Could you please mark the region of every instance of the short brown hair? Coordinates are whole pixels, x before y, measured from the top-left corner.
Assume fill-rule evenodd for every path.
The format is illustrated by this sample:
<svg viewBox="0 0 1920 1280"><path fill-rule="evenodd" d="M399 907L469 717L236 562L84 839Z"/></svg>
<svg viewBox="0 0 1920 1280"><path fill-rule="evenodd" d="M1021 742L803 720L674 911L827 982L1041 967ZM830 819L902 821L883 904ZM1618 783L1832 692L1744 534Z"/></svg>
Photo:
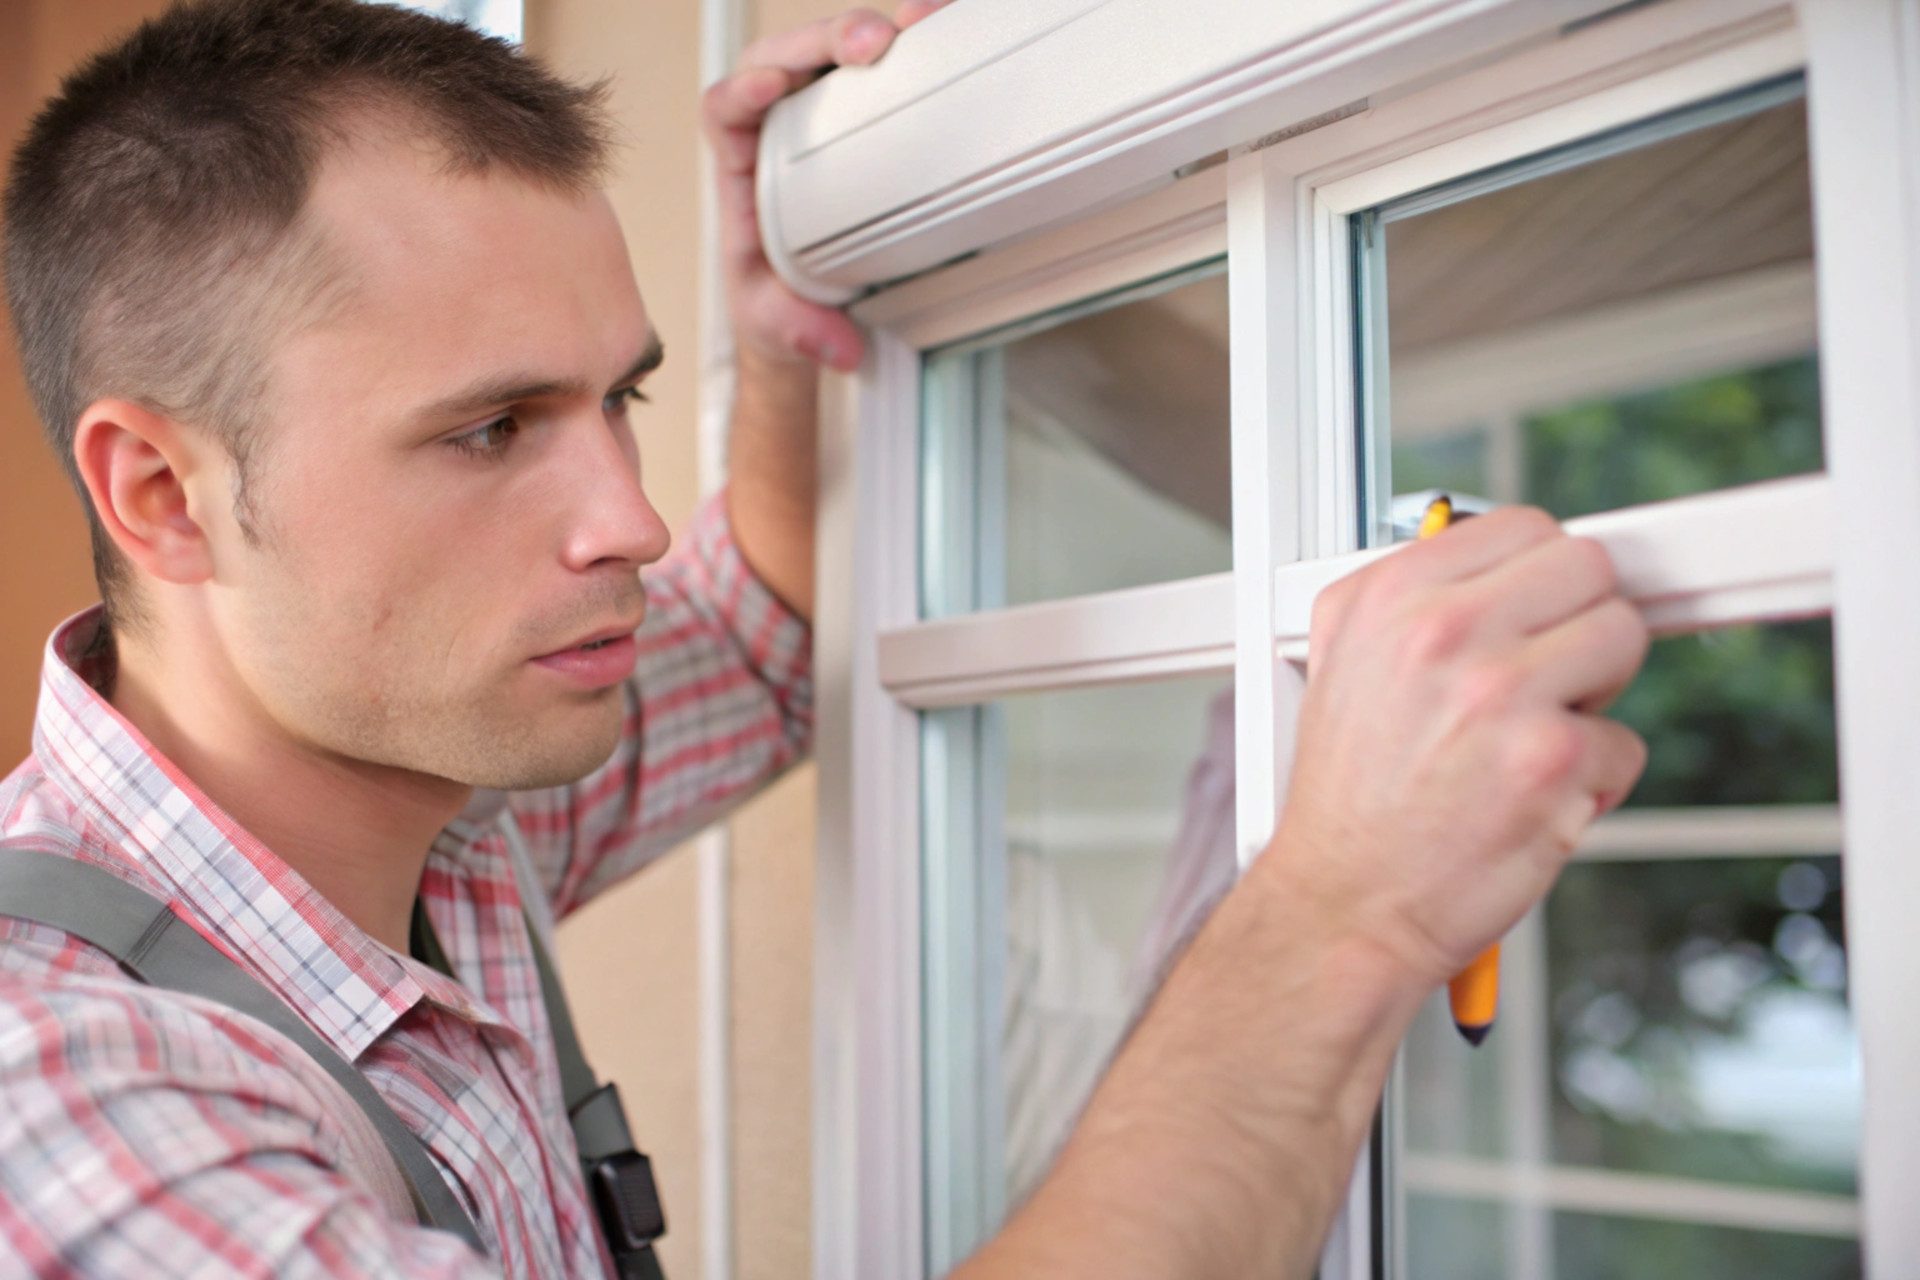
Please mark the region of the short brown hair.
<svg viewBox="0 0 1920 1280"><path fill-rule="evenodd" d="M219 436L243 478L265 378L262 336L312 298L319 245L299 224L320 158L354 109L393 111L445 153L449 169L470 172L501 166L535 181L587 190L600 176L610 144L603 86L564 82L505 41L421 13L351 0L204 0L177 5L75 70L35 118L15 154L5 196L5 284L28 385L51 444L86 503L72 449L78 418L88 404L106 395L121 396ZM125 567L89 503L95 573L110 616L127 611ZM236 513L250 530L243 486L236 489Z"/></svg>

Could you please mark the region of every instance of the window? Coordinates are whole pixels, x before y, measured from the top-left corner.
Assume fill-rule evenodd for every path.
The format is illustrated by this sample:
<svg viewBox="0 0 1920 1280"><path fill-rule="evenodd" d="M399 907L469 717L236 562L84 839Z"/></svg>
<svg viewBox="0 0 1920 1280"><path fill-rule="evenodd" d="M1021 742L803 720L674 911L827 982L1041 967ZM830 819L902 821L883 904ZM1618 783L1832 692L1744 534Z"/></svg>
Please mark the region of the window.
<svg viewBox="0 0 1920 1280"><path fill-rule="evenodd" d="M393 3L467 25L490 35L517 43L523 38L524 14L523 0L378 0L384 3Z"/></svg>
<svg viewBox="0 0 1920 1280"><path fill-rule="evenodd" d="M923 379L923 613L929 617L1041 601L1225 571L1230 567L1226 299L1223 264L1210 264L929 354Z"/></svg>
<svg viewBox="0 0 1920 1280"><path fill-rule="evenodd" d="M1312 600L1323 586L1388 553L1428 491L1543 505L1610 548L1627 592L1663 638L1618 711L1650 739L1654 760L1632 803L1597 826L1553 894L1506 942L1501 1023L1479 1051L1461 1044L1437 1000L1414 1028L1320 1265L1324 1280L1640 1275L1806 1276L1898 1267L1920 1247L1905 1201L1920 1179L1920 1106L1901 1087L1920 1067L1920 1033L1902 1004L1919 961L1902 913L1920 884L1907 848L1920 808L1909 774L1920 681L1899 639L1920 630L1920 602L1901 567L1920 554L1920 299L1909 296L1920 226L1900 148L1920 148L1913 119L1884 104L1920 101L1920 27L1892 0L1787 9L1764 0L1685 0L1613 10L1510 0L1454 22L1415 5L1344 5L1313 40L1222 46L1214 79L1127 117L1098 116L1053 151L944 187L923 213L812 222L800 267L871 272L872 359L828 425L821 616L823 773L816 1224L821 1274L935 1275L965 1255L1038 1178L1191 913L1264 844L1282 803ZM948 263L903 282L887 263ZM888 130L912 116L882 92ZM821 113L835 139L852 117Z"/></svg>

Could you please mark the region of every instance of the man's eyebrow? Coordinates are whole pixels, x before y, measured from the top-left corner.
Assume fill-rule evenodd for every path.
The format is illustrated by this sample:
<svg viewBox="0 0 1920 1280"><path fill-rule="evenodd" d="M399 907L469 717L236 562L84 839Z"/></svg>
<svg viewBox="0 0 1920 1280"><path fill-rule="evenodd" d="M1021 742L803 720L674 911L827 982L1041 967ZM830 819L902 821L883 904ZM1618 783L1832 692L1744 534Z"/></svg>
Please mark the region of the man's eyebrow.
<svg viewBox="0 0 1920 1280"><path fill-rule="evenodd" d="M578 379L544 379L524 373L503 376L491 376L420 409L417 416L429 419L456 418L479 413L491 408L540 398L597 394L604 391ZM664 357L664 348L657 335L651 335L643 351L610 386L615 389L631 384L659 367Z"/></svg>

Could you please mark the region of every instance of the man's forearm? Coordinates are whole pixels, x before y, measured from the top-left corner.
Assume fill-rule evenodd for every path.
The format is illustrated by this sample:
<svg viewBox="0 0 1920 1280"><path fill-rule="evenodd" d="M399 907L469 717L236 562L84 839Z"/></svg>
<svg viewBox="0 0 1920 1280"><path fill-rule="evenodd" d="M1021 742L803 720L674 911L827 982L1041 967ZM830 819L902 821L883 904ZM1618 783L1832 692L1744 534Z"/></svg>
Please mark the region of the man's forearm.
<svg viewBox="0 0 1920 1280"><path fill-rule="evenodd" d="M744 349L740 353L729 445L729 515L737 545L757 577L794 612L810 620L813 612L813 546L815 513L818 375L814 365L803 361L778 362Z"/></svg>
<svg viewBox="0 0 1920 1280"><path fill-rule="evenodd" d="M1185 1280L1218 1277L1308 1276L1371 1118L1396 1047L1422 997L1424 985L1364 940L1338 937L1310 902L1293 892L1275 861L1289 854L1279 845L1227 897L1172 972L1090 1103L1053 1174L998 1238L956 1274L964 1280L1034 1275Z"/></svg>

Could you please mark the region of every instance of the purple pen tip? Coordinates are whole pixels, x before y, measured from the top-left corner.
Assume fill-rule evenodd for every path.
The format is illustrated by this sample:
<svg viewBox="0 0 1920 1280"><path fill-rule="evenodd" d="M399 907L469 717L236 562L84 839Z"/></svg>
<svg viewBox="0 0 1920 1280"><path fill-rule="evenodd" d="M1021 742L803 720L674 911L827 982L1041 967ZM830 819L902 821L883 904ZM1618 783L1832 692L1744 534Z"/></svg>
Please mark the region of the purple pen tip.
<svg viewBox="0 0 1920 1280"><path fill-rule="evenodd" d="M1486 1039L1492 1028L1492 1024L1469 1025L1460 1023L1456 1023L1457 1028L1466 1040L1474 1047L1480 1046Z"/></svg>

